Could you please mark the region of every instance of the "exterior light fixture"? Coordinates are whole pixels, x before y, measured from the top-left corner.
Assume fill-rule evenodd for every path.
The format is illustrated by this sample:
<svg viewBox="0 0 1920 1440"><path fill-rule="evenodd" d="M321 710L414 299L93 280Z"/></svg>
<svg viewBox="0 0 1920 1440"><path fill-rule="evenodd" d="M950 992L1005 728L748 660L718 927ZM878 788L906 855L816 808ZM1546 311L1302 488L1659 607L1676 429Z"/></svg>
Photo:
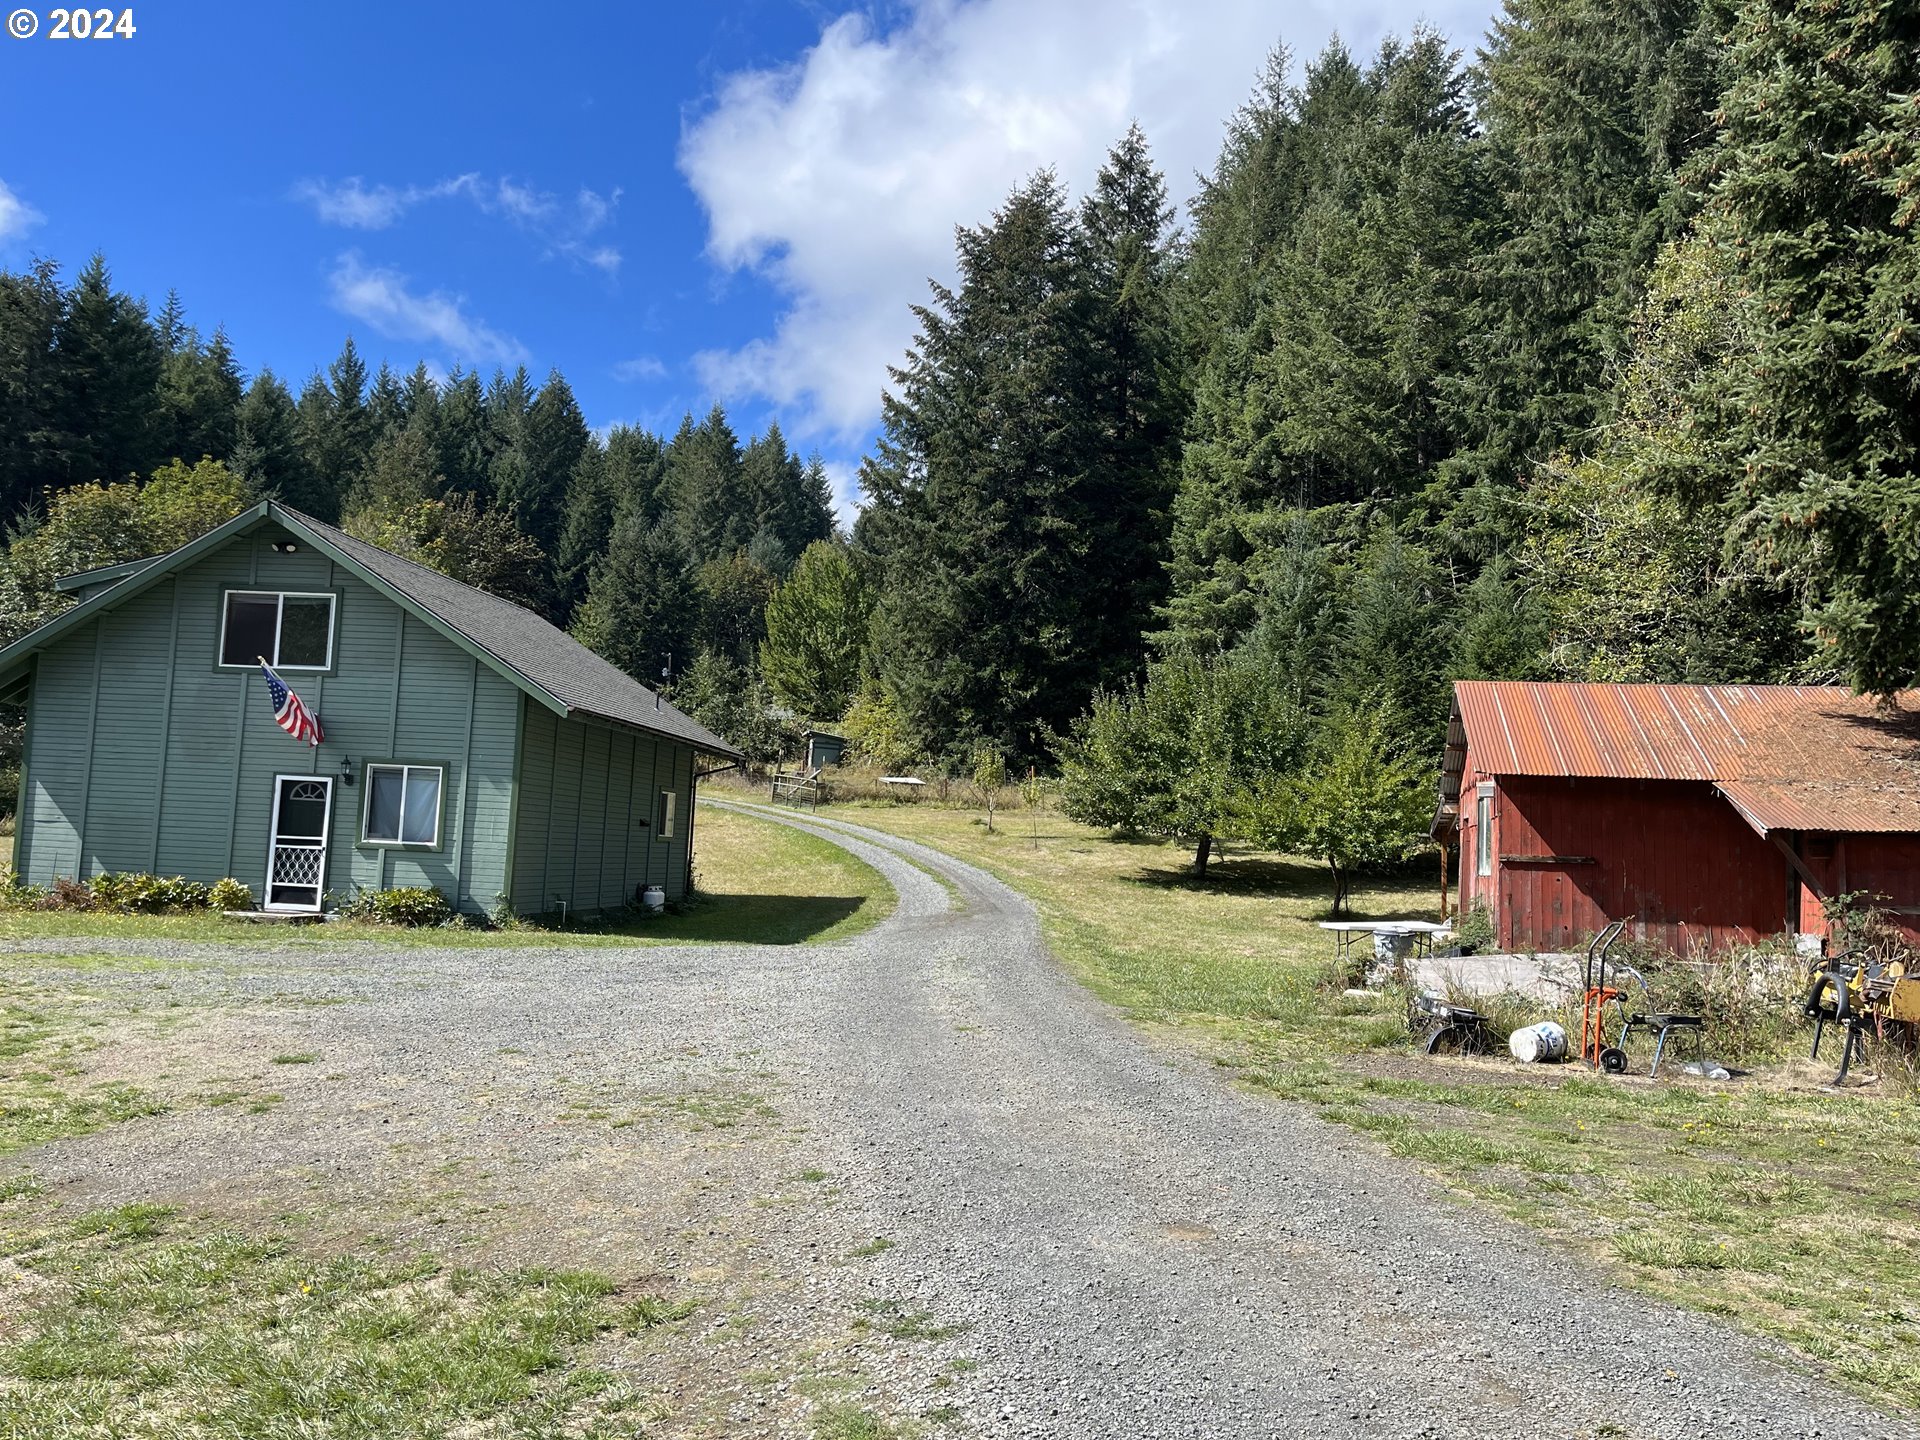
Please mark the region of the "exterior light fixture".
<svg viewBox="0 0 1920 1440"><path fill-rule="evenodd" d="M352 788L355 784L355 774L350 757L343 755L341 762L341 783L344 788Z"/></svg>

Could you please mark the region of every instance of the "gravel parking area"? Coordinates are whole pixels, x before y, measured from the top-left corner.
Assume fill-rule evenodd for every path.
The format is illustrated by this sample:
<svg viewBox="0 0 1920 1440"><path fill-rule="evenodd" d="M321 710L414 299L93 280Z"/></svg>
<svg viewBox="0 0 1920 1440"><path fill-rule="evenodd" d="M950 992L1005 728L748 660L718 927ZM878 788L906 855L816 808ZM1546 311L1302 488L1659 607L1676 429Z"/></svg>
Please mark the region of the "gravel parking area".
<svg viewBox="0 0 1920 1440"><path fill-rule="evenodd" d="M831 838L884 871L901 895L895 916L857 940L822 947L440 951L269 942L243 956L183 944L134 947L193 964L144 972L100 971L89 983L210 1008L167 1040L166 1064L182 1075L241 1068L285 1097L258 1114L238 1105L184 1109L22 1155L61 1201L77 1206L149 1199L241 1214L312 1211L476 1261L586 1265L708 1297L701 1339L633 1361L663 1401L648 1434L812 1434L818 1395L854 1395L877 1412L986 1436L1217 1437L1920 1436L1920 1429L1832 1391L1781 1354L1705 1319L1616 1290L1527 1233L1462 1207L1408 1168L1302 1109L1236 1090L1203 1062L1158 1048L1067 978L1046 953L1031 906L978 869L869 829L796 815L786 821Z"/></svg>

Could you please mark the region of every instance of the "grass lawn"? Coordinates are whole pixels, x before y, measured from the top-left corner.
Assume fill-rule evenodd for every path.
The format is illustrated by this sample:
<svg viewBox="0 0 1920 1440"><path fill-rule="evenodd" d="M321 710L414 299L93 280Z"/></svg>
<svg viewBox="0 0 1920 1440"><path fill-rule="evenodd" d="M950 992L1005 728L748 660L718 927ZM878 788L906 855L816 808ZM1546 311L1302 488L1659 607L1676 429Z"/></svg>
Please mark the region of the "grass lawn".
<svg viewBox="0 0 1920 1440"><path fill-rule="evenodd" d="M451 926L410 929L345 922L289 928L265 927L206 913L149 916L98 912L10 911L0 913L0 939L71 936L247 942L368 940L423 946L492 947L725 943L820 943L843 939L869 929L891 912L896 897L880 873L836 846L784 826L703 805L698 812L695 835L696 900L679 912L659 916L635 915L565 927L525 923L501 932Z"/></svg>
<svg viewBox="0 0 1920 1440"><path fill-rule="evenodd" d="M630 1387L585 1354L603 1336L648 1329L647 1297L622 1297L597 1273L524 1270L482 1275L418 1256L303 1254L287 1235L187 1224L164 1206L131 1205L4 1237L0 1253L38 1300L28 1336L0 1323L0 1433L23 1436L281 1435L415 1438L463 1426L528 1437L601 1437L635 1432L618 1418L639 1399Z"/></svg>
<svg viewBox="0 0 1920 1440"><path fill-rule="evenodd" d="M1354 999L1330 982L1332 943L1311 921L1326 917L1331 892L1324 868L1285 856L1231 853L1203 886L1185 873L1186 853L1161 843L1119 840L1043 811L1007 810L989 835L978 811L928 805L836 804L820 812L924 842L988 869L1036 900L1052 948L1085 983L1159 1032L1201 1049L1260 1089L1305 1102L1441 1176L1456 1195L1539 1227L1625 1283L1793 1344L1835 1379L1894 1406L1920 1408L1920 1290L1913 1282L1920 1227L1920 1102L1896 1080L1840 1094L1823 1088L1832 1066L1785 1062L1733 1083L1595 1077L1582 1066L1526 1068L1502 1058L1435 1060L1413 1052L1397 997ZM1432 917L1438 897L1424 870L1417 878L1358 884L1351 900L1360 917Z"/></svg>

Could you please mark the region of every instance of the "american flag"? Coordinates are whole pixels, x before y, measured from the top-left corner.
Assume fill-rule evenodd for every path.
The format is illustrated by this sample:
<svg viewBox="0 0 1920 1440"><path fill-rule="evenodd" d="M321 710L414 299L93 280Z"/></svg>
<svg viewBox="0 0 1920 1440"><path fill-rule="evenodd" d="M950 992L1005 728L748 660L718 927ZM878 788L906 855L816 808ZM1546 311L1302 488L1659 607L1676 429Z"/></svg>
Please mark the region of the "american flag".
<svg viewBox="0 0 1920 1440"><path fill-rule="evenodd" d="M318 717L311 714L300 699L262 659L261 666L267 682L269 700L273 708L275 722L286 732L297 740L304 740L316 749L325 737Z"/></svg>

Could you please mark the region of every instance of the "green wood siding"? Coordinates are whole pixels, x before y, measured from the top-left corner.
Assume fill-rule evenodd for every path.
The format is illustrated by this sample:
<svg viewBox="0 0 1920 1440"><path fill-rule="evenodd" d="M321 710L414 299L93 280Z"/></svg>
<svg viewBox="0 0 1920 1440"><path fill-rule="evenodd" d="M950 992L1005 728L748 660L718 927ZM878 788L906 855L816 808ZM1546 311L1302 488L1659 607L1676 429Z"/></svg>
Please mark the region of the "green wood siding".
<svg viewBox="0 0 1920 1440"><path fill-rule="evenodd" d="M517 828L511 903L518 913L542 913L561 908L582 914L629 905L645 884L662 884L672 899L685 895L687 829L685 820L695 756L690 747L583 719L559 719L542 707L523 701ZM671 843L655 838L659 791L671 775L685 776L679 799L681 820Z"/></svg>
<svg viewBox="0 0 1920 1440"><path fill-rule="evenodd" d="M469 912L489 909L505 884L520 691L306 545L284 555L271 547L285 533L271 527L233 541L94 622L59 638L39 659L29 707L28 770L18 849L23 875L36 882L106 870L155 870L209 882L231 874L263 894L275 775L312 773L334 780L327 888L338 899L361 885L432 884ZM326 742L316 750L289 738L273 724L258 672L219 671L216 664L223 589L230 587L337 591L336 669L328 675L286 677L326 727ZM358 845L368 759L433 764L445 767L440 847L430 853ZM340 785L343 759L350 757L358 784Z"/></svg>

